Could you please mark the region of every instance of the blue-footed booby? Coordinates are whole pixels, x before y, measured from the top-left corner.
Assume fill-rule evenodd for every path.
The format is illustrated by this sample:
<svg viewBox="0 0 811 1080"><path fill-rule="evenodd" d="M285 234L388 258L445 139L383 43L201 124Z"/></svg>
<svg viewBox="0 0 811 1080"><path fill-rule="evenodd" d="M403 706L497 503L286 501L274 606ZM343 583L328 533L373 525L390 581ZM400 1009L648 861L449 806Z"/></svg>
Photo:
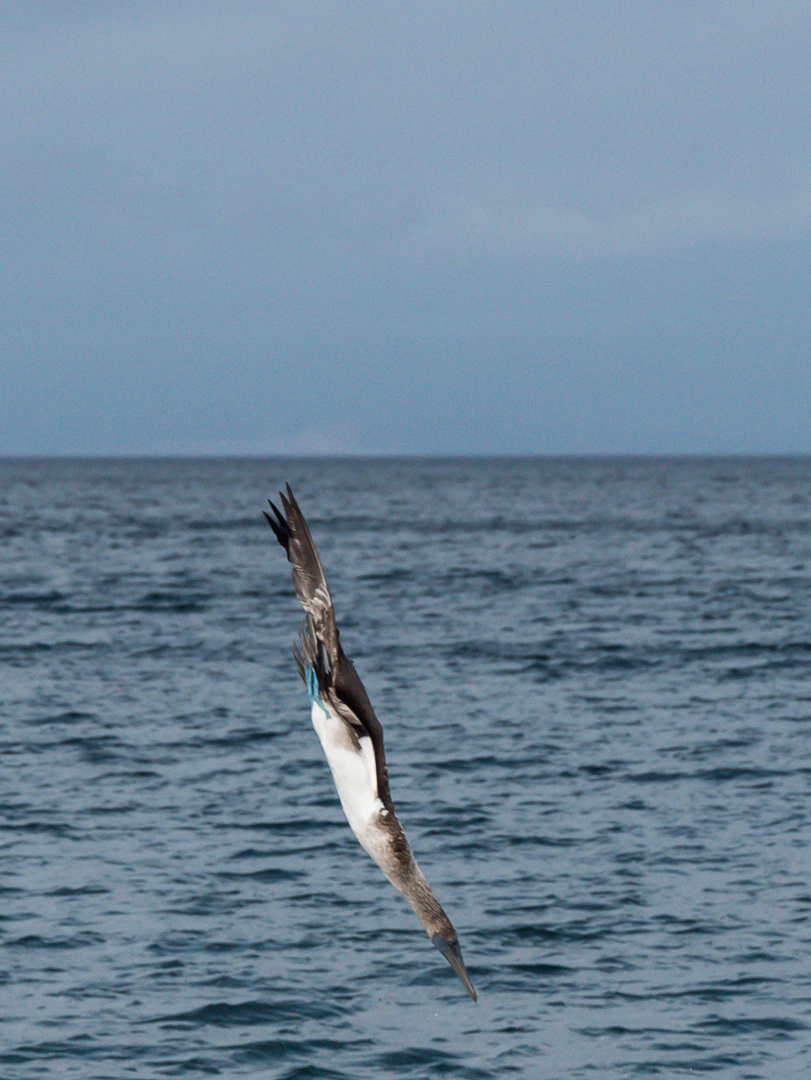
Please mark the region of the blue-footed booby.
<svg viewBox="0 0 811 1080"><path fill-rule="evenodd" d="M346 818L357 839L395 888L405 897L432 941L456 973L474 1002L477 996L465 967L456 932L415 860L405 834L396 815L390 792L384 753L383 730L357 672L341 646L333 605L318 553L305 520L288 483L280 497L284 514L268 499L273 514L264 514L292 566L294 589L306 613L294 656L311 701L312 721L328 761Z"/></svg>

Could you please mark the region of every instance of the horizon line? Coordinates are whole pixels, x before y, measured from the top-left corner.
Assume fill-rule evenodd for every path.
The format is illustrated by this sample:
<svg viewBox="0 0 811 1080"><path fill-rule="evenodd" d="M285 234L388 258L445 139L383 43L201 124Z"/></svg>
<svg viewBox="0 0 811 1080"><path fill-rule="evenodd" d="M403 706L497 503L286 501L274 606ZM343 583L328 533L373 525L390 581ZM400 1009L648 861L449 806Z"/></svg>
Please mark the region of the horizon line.
<svg viewBox="0 0 811 1080"><path fill-rule="evenodd" d="M799 459L811 458L811 451L696 451L541 451L519 452L498 451L490 452L347 452L337 453L197 451L177 452L130 452L0 453L0 461L164 461L181 460L254 461L273 460L296 461L324 461L397 460L447 461L454 460L559 460L563 459L578 460L720 460Z"/></svg>

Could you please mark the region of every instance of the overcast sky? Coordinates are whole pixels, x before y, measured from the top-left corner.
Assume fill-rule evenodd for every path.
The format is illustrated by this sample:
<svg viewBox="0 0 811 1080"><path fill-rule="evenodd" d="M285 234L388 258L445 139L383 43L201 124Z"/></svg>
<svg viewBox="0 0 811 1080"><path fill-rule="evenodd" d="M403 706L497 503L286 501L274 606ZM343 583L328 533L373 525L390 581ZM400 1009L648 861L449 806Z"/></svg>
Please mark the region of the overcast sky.
<svg viewBox="0 0 811 1080"><path fill-rule="evenodd" d="M0 8L0 453L811 453L811 5L805 0L602 0L557 2L288 0L4 2Z"/></svg>

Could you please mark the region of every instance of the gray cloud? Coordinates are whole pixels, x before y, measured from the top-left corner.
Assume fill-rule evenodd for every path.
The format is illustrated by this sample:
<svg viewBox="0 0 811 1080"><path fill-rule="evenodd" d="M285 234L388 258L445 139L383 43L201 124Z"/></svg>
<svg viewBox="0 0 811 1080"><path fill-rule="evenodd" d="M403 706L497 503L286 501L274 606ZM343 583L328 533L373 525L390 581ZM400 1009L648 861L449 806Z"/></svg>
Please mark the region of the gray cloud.
<svg viewBox="0 0 811 1080"><path fill-rule="evenodd" d="M362 451L367 452L808 450L808 238L811 216L810 88L806 73L811 13L800 3L529 4L452 1L444 4L8 3L0 14L0 136L4 165L0 204L5 256L0 274L1 340L7 391L0 406L0 452ZM328 408L328 420L307 415L308 402Z"/></svg>

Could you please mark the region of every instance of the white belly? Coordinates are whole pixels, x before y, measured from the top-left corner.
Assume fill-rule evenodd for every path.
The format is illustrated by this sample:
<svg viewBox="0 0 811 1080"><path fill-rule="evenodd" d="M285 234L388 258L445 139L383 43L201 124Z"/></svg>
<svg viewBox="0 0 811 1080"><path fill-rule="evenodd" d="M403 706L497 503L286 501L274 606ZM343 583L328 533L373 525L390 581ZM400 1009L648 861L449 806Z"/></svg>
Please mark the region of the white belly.
<svg viewBox="0 0 811 1080"><path fill-rule="evenodd" d="M376 862L380 862L378 831L374 826L380 813L385 811L377 792L377 778L374 752L371 740L367 735L360 738L360 754L352 744L344 722L326 713L318 702L314 702L312 708L312 721L327 758L344 812L350 826L362 845Z"/></svg>

